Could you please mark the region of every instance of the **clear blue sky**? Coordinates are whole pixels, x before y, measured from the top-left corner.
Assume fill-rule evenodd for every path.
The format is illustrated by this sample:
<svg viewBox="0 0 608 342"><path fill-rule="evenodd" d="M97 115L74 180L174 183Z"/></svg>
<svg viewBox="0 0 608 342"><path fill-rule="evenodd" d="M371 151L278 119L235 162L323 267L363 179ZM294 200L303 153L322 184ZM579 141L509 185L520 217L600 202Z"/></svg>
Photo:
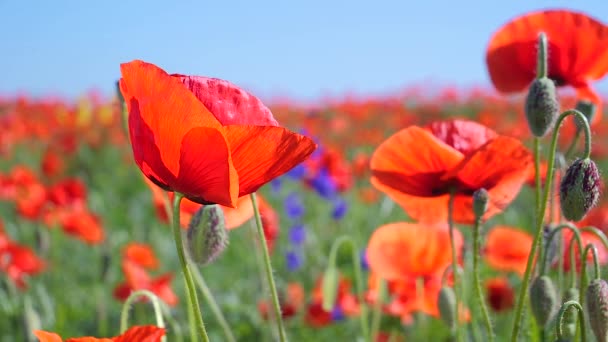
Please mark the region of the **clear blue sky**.
<svg viewBox="0 0 608 342"><path fill-rule="evenodd" d="M284 1L168 1L102 1L0 0L0 94L14 94L21 91L37 95L52 94L72 98L94 88L109 96L119 75L119 63L142 58L168 71L224 78L247 88L264 99L278 94L300 99L315 99L326 93L337 95L352 91L363 94L393 93L406 86L432 80L433 84L465 86L490 85L484 62L485 47L492 33L509 19L528 11L547 8L569 8L585 12L608 23L608 0L576 1L436 1L432 0L400 1L334 1L330 0ZM598 84L602 93L608 93L608 80Z"/></svg>

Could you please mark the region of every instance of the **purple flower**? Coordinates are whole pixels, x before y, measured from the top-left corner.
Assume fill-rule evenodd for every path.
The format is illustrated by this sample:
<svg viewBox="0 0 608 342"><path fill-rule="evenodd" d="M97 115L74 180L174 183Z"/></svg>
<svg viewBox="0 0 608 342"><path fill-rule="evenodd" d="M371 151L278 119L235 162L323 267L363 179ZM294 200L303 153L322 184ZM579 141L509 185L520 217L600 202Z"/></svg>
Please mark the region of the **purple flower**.
<svg viewBox="0 0 608 342"><path fill-rule="evenodd" d="M287 267L289 271L295 271L299 269L302 265L302 259L300 255L294 251L290 251L286 253L286 259Z"/></svg>
<svg viewBox="0 0 608 342"><path fill-rule="evenodd" d="M300 218L304 213L304 206L300 197L297 192L292 192L286 196L285 201L285 209L287 216L293 219Z"/></svg>
<svg viewBox="0 0 608 342"><path fill-rule="evenodd" d="M289 231L289 239L292 243L296 245L300 245L305 241L306 235L306 231L305 226L301 224L297 224L297 225L292 226Z"/></svg>
<svg viewBox="0 0 608 342"><path fill-rule="evenodd" d="M303 163L301 163L296 166L286 173L286 176L293 179L298 180L302 179L306 174L307 170Z"/></svg>
<svg viewBox="0 0 608 342"><path fill-rule="evenodd" d="M369 270L369 265L367 259L366 251L365 249L360 252L360 263L363 270Z"/></svg>
<svg viewBox="0 0 608 342"><path fill-rule="evenodd" d="M338 198L334 200L334 206L332 212L332 216L334 220L339 220L343 218L347 212L348 206L347 202L342 198L338 197Z"/></svg>
<svg viewBox="0 0 608 342"><path fill-rule="evenodd" d="M271 188L271 192L276 195L280 193L282 186L282 180L279 178L275 178L270 182Z"/></svg>
<svg viewBox="0 0 608 342"><path fill-rule="evenodd" d="M336 185L330 177L328 171L324 168L319 171L319 173L311 180L311 185L320 196L326 199L332 199L336 193L337 189Z"/></svg>
<svg viewBox="0 0 608 342"><path fill-rule="evenodd" d="M341 307L338 305L337 305L332 309L331 314L331 316L333 321L338 321L343 320L345 316L343 311Z"/></svg>

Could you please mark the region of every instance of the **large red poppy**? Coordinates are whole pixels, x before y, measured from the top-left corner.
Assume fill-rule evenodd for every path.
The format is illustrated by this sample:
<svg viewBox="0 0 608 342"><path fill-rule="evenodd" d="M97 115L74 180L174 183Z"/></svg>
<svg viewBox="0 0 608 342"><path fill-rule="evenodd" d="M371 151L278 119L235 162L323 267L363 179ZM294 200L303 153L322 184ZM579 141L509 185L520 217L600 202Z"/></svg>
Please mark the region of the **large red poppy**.
<svg viewBox="0 0 608 342"><path fill-rule="evenodd" d="M515 92L522 91L528 87L536 75L537 53L537 42L539 33L544 31L548 40L548 77L554 80L558 86L569 85L575 88L579 98L590 100L599 106L601 99L590 86L590 81L601 79L608 71L608 28L601 22L582 13L565 10L548 10L529 13L514 19L503 26L493 35L487 48L486 61L491 79L495 87L502 92ZM598 110L596 116L597 121L602 110Z"/></svg>
<svg viewBox="0 0 608 342"><path fill-rule="evenodd" d="M488 218L504 209L515 197L528 176L528 169L531 165L532 159L529 152L520 141L510 137L498 135L493 131L475 122L463 120L453 120L433 123L426 127L411 126L402 130L390 137L380 145L371 158L372 184L401 205L408 215L419 221L430 222L446 222L448 214L448 203L450 192L455 192L453 218L456 223L471 223L475 220L472 208L472 193L481 188L485 188L489 193L489 206L484 218Z"/></svg>
<svg viewBox="0 0 608 342"><path fill-rule="evenodd" d="M307 158L317 146L311 139L278 126L271 113L257 98L226 81L203 77L170 75L154 65L140 61L121 64L120 88L125 100L129 114L129 129L135 161L145 176L166 190L180 192L193 201L205 204L214 203L234 207L239 196L250 194L266 183L286 172Z"/></svg>

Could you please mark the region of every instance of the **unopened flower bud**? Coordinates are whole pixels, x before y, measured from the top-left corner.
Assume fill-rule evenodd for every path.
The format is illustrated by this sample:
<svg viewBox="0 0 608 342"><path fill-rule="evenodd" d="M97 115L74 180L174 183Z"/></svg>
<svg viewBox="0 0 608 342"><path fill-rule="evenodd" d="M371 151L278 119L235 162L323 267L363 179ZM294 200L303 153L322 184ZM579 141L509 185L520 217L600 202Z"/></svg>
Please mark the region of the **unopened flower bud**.
<svg viewBox="0 0 608 342"><path fill-rule="evenodd" d="M544 275L534 279L530 288L530 298L532 311L539 326L544 326L553 316L556 312L558 306L558 302L555 287L550 277Z"/></svg>
<svg viewBox="0 0 608 342"><path fill-rule="evenodd" d="M187 234L187 248L193 261L203 265L210 263L218 257L228 244L228 234L225 225L225 220L223 211L217 204L205 205L198 209L198 210L192 218L189 224Z"/></svg>
<svg viewBox="0 0 608 342"><path fill-rule="evenodd" d="M593 279L590 283L586 291L586 305L589 321L592 329L596 337L597 341L608 341L608 283L601 279Z"/></svg>
<svg viewBox="0 0 608 342"><path fill-rule="evenodd" d="M566 173L562 179L560 187L560 204L562 212L565 218L571 221L580 221L597 202L599 198L601 185L600 174L595 162L588 158L583 159L578 159L567 169Z"/></svg>
<svg viewBox="0 0 608 342"><path fill-rule="evenodd" d="M576 307L570 306L565 312L562 319L562 337L566 339L574 339L576 334L578 317L578 311ZM562 302L564 303L572 300L579 302L579 290L576 288L569 288L564 294Z"/></svg>
<svg viewBox="0 0 608 342"><path fill-rule="evenodd" d="M488 206L489 199L489 195L487 190L483 188L480 188L473 193L473 211L476 217L479 218L483 216L487 210Z"/></svg>
<svg viewBox="0 0 608 342"><path fill-rule="evenodd" d="M322 308L326 311L330 312L333 308L336 302L339 282L339 273L337 268L333 265L326 268L322 281L322 293L323 297L322 304Z"/></svg>
<svg viewBox="0 0 608 342"><path fill-rule="evenodd" d="M576 105L575 109L582 113L586 118L589 124L595 116L597 107L594 103L586 100L579 100ZM583 123L581 119L577 116L575 116L575 123L578 130L583 129Z"/></svg>
<svg viewBox="0 0 608 342"><path fill-rule="evenodd" d="M456 298L455 293L452 287L444 286L440 290L438 297L438 306L441 319L442 319L451 330L455 329L456 325Z"/></svg>
<svg viewBox="0 0 608 342"><path fill-rule="evenodd" d="M554 82L550 79L546 77L542 77L534 80L530 86L525 105L525 112L529 127L532 133L537 137L541 137L548 133L553 127L555 121L559 113L560 106L556 94L556 88Z"/></svg>

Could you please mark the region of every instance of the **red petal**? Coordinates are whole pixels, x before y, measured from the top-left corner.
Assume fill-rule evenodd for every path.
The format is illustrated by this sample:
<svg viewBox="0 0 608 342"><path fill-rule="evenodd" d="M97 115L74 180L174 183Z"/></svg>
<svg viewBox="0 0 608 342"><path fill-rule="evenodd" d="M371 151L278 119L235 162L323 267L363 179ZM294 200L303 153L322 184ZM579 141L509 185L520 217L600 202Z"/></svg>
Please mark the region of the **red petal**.
<svg viewBox="0 0 608 342"><path fill-rule="evenodd" d="M126 332L119 336L112 339L115 342L160 342L162 338L165 334L165 329L155 326L150 325L146 326L134 326L128 329Z"/></svg>
<svg viewBox="0 0 608 342"><path fill-rule="evenodd" d="M222 126L205 107L178 79L171 77L161 69L151 64L140 61L135 61L121 65L121 72L123 77L120 82L120 87L126 102L129 113L129 128L134 156L137 164L147 176L167 186L179 172L179 163L180 151L183 137L194 127L210 127L218 129Z"/></svg>
<svg viewBox="0 0 608 342"><path fill-rule="evenodd" d="M239 177L232 162L224 136L216 129L204 127L198 127L191 130L184 136L180 153L179 175L174 190L185 194L187 198L200 203L215 203L226 206L234 207L238 196Z"/></svg>
<svg viewBox="0 0 608 342"><path fill-rule="evenodd" d="M38 338L39 342L62 342L62 338L58 335L57 334L39 330L34 330L33 332L36 337Z"/></svg>
<svg viewBox="0 0 608 342"><path fill-rule="evenodd" d="M447 121L440 121L434 122L426 127L437 138L465 155L469 154L477 149L492 139L497 136L496 132L485 126L474 121L462 120L451 120Z"/></svg>
<svg viewBox="0 0 608 342"><path fill-rule="evenodd" d="M532 158L530 152L516 139L504 136L500 136L484 146L462 163L454 172L459 181L468 189L476 189L485 188L489 193L489 206L484 218L488 218L504 209L517 195L521 187L525 182L529 173L529 169L532 165ZM473 218L471 207L467 205L469 207L455 208L454 215L455 222L472 222Z"/></svg>
<svg viewBox="0 0 608 342"><path fill-rule="evenodd" d="M124 251L124 258L133 262L142 267L153 269L157 268L159 263L152 249L149 245L141 243L129 243Z"/></svg>
<svg viewBox="0 0 608 342"><path fill-rule="evenodd" d="M310 138L290 131L282 127L266 126L227 126L225 135L229 142L233 162L239 178L239 196L250 194L266 183L288 171L303 161L316 149L316 145Z"/></svg>
<svg viewBox="0 0 608 342"><path fill-rule="evenodd" d="M277 122L274 118L270 110L256 97L227 81L220 79L196 76L172 75L183 83L205 106L224 126L231 125L279 126Z"/></svg>

